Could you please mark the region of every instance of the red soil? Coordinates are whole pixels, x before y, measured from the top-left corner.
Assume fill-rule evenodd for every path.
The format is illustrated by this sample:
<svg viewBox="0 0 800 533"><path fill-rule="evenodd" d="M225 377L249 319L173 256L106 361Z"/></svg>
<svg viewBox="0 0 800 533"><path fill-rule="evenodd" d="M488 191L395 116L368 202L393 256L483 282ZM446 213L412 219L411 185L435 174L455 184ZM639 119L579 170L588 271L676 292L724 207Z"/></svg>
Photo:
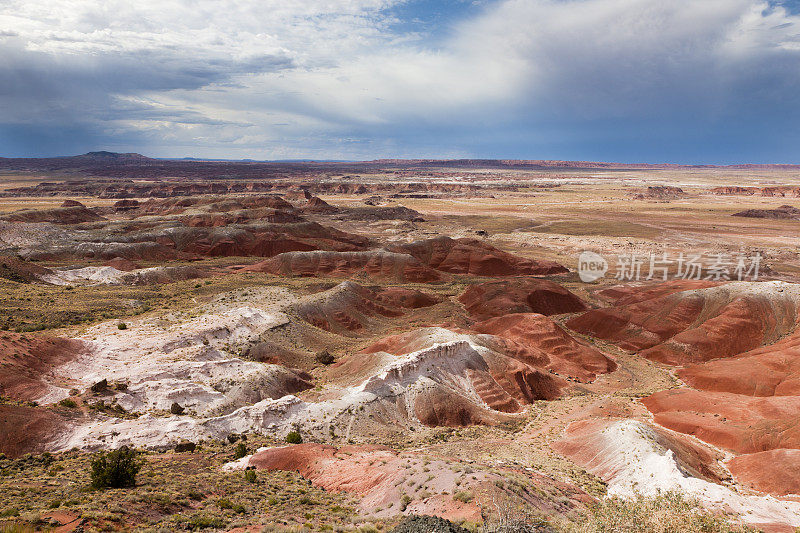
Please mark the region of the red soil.
<svg viewBox="0 0 800 533"><path fill-rule="evenodd" d="M477 323L471 328L476 332L494 335L500 340L501 352L528 364L546 369L585 382L593 381L598 374L610 373L616 369L616 363L597 350L579 343L550 319L540 314L513 314Z"/></svg>
<svg viewBox="0 0 800 533"><path fill-rule="evenodd" d="M469 287L459 298L471 316L479 320L515 313L538 313L544 315L550 315L583 311L588 308L579 298L560 285L551 281L534 278L520 278L511 280L497 281L478 284Z"/></svg>
<svg viewBox="0 0 800 533"><path fill-rule="evenodd" d="M800 409L800 396L754 397L728 393L699 391L691 389L674 389L656 393L642 400L644 404L654 415L654 421L663 426L680 432L694 435L707 442L740 453L753 453L782 448L800 448L800 428L797 424L797 414Z"/></svg>
<svg viewBox="0 0 800 533"><path fill-rule="evenodd" d="M427 240L390 247L391 251L410 254L434 269L455 274L467 274L491 276L527 275L547 275L568 272L566 268L554 262L529 260L500 250L486 243L476 239L452 239L444 236Z"/></svg>
<svg viewBox="0 0 800 533"><path fill-rule="evenodd" d="M727 392L752 396L781 396L800 395L800 333L796 333L774 344L758 348L733 358L716 360L694 365L690 365L677 371L679 377L691 387L708 391Z"/></svg>
<svg viewBox="0 0 800 533"><path fill-rule="evenodd" d="M24 283L39 280L41 276L53 272L49 269L27 261L22 260L14 256L6 255L0 255L0 278L4 278L10 280Z"/></svg>
<svg viewBox="0 0 800 533"><path fill-rule="evenodd" d="M775 449L768 451L739 456L731 460L727 465L736 481L752 489L778 496L793 494L800 494L800 450L794 449Z"/></svg>
<svg viewBox="0 0 800 533"><path fill-rule="evenodd" d="M0 331L0 395L14 399L33 400L45 394L48 389L42 378L53 367L67 362L78 356L85 348L80 341L54 337L27 335Z"/></svg>
<svg viewBox="0 0 800 533"><path fill-rule="evenodd" d="M297 472L315 485L331 491L351 493L359 497L361 512L389 517L400 513L439 516L452 520L461 519L480 522L482 508L494 510L493 503L497 501L509 501L510 505L522 505L546 516L582 509L593 500L573 484L555 480L537 473L495 467L490 469L470 461L470 475L462 474L463 464L436 457L423 458L414 453L401 453L377 446L344 446L338 449L323 444L301 444L293 446L273 448L260 452L251 457L249 464L259 469ZM533 489L520 491L505 481L504 473L524 478L523 483ZM472 494L474 499L466 503L453 497L462 490ZM402 494L410 494L413 500L401 512L400 505ZM419 486L426 489L418 493Z"/></svg>
<svg viewBox="0 0 800 533"><path fill-rule="evenodd" d="M738 295L733 293L708 289L674 293L607 308L590 311L567 322L567 326L578 332L609 341L627 350L641 351L641 355L655 361L676 365L732 356L776 340L794 327L795 317L794 305L790 299L753 294Z"/></svg>
<svg viewBox="0 0 800 533"><path fill-rule="evenodd" d="M13 459L28 453L41 453L44 449L47 442L63 433L66 429L66 421L54 411L49 409L26 407L8 404L0 404L0 451Z"/></svg>
<svg viewBox="0 0 800 533"><path fill-rule="evenodd" d="M264 272L282 276L314 276L347 277L360 274L379 279L407 282L435 282L444 279L441 274L408 255L378 251L353 252L347 253L323 251L295 252L282 254L262 262L247 267L242 270Z"/></svg>
<svg viewBox="0 0 800 533"><path fill-rule="evenodd" d="M131 271L140 268L140 266L130 260L119 257L116 257L105 262L104 265L112 267L122 271Z"/></svg>

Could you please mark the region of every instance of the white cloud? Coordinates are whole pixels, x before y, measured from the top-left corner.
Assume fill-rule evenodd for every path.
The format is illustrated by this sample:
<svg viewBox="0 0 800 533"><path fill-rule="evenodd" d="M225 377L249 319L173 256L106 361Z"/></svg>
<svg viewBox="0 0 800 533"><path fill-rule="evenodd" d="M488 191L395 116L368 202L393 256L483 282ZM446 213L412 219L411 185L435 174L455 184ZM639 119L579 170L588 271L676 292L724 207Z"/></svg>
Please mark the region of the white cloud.
<svg viewBox="0 0 800 533"><path fill-rule="evenodd" d="M493 2L433 45L422 36L397 34L390 8L403 0L252 1L238 0L145 0L140 2L88 0L0 0L0 75L0 102L15 104L7 121L46 116L92 122L118 135L123 130L165 150L196 145L217 155L229 148L237 155L259 157L423 155L469 154L481 140L465 143L464 134L493 136L505 130L521 131L534 138L552 123L587 124L612 120L724 120L747 106L769 115L781 106L795 114L800 108L796 89L800 76L800 18L758 0L510 0ZM417 132L443 138L428 150L411 142Z"/></svg>

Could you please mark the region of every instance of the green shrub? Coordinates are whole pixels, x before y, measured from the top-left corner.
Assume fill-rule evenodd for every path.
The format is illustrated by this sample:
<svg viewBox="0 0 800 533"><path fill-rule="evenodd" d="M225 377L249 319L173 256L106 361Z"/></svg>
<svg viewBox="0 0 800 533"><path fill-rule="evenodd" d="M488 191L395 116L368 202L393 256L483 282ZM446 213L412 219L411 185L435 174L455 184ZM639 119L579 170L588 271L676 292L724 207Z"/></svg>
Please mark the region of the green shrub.
<svg viewBox="0 0 800 533"><path fill-rule="evenodd" d="M248 454L248 450L246 444L242 442L239 442L236 447L235 454L234 452L234 457L235 459L239 459L244 457Z"/></svg>
<svg viewBox="0 0 800 533"><path fill-rule="evenodd" d="M302 437L298 431L292 431L287 434L285 439L287 443L292 444L299 444L303 442Z"/></svg>
<svg viewBox="0 0 800 533"><path fill-rule="evenodd" d="M119 330L126 330L127 328L127 324L123 322L119 323L118 326L117 326Z"/></svg>
<svg viewBox="0 0 800 533"><path fill-rule="evenodd" d="M253 484L257 483L257 475L256 471L252 469L247 469L249 470L245 470L244 477L245 475L245 480L249 483Z"/></svg>
<svg viewBox="0 0 800 533"><path fill-rule="evenodd" d="M69 398L64 398L66 399L62 399L59 403L62 407L72 408L76 408L77 407L77 403L73 400Z"/></svg>
<svg viewBox="0 0 800 533"><path fill-rule="evenodd" d="M92 487L97 488L112 488L133 487L136 483L136 477L142 465L137 456L137 451L124 446L108 453L102 452L97 453L91 463L91 471Z"/></svg>

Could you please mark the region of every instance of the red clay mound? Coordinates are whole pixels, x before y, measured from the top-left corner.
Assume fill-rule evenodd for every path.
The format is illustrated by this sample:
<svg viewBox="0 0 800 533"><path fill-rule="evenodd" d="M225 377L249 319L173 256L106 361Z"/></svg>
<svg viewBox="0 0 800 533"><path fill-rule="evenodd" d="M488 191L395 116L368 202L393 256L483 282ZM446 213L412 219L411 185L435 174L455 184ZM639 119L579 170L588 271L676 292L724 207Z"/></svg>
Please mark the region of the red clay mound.
<svg viewBox="0 0 800 533"><path fill-rule="evenodd" d="M631 284L616 285L600 291L598 293L603 299L608 301L617 305L626 305L666 296L676 293L690 290L701 289L720 285L720 283L706 280L671 280L663 282L654 282Z"/></svg>
<svg viewBox="0 0 800 533"><path fill-rule="evenodd" d="M0 404L0 451L13 459L28 453L40 453L44 451L47 443L62 434L67 428L65 420L54 411L49 409L25 407L7 404Z"/></svg>
<svg viewBox="0 0 800 533"><path fill-rule="evenodd" d="M51 270L33 263L25 261L13 256L5 255L0 255L0 278L2 278L22 283L27 283L33 281L38 281L42 275L51 274Z"/></svg>
<svg viewBox="0 0 800 533"><path fill-rule="evenodd" d="M242 270L264 272L281 276L307 276L349 277L362 274L373 278L407 282L435 282L444 279L441 274L408 255L383 251L345 252L309 251L307 252L288 252L248 267Z"/></svg>
<svg viewBox="0 0 800 533"><path fill-rule="evenodd" d="M518 279L483 283L471 286L459 297L459 301L463 303L470 315L479 320L515 313L536 313L544 315L550 315L584 311L588 308L579 298L563 287L551 281L534 278L522 278Z"/></svg>
<svg viewBox="0 0 800 533"><path fill-rule="evenodd" d="M63 201L60 207L87 207L82 203L80 202L75 200L68 199Z"/></svg>
<svg viewBox="0 0 800 533"><path fill-rule="evenodd" d="M778 496L793 494L800 494L800 450L792 449L775 449L768 451L740 456L731 460L727 465L736 481L752 489Z"/></svg>
<svg viewBox="0 0 800 533"><path fill-rule="evenodd" d="M477 332L496 336L500 345L499 351L528 364L549 370L585 382L593 381L598 374L610 373L616 369L616 363L597 350L579 343L550 319L540 314L514 314L500 317L475 324L472 329Z"/></svg>
<svg viewBox="0 0 800 533"><path fill-rule="evenodd" d="M173 249L181 253L197 256L225 257L238 256L272 257L285 252L318 250L349 251L363 250L369 241L365 238L311 222L280 224L264 223L227 227L172 227L159 231L153 230L130 234L125 237L126 242L154 242Z"/></svg>
<svg viewBox="0 0 800 533"><path fill-rule="evenodd" d="M333 206L316 196L311 196L308 200L307 204L301 208L304 212L326 214L331 214L339 212L339 208Z"/></svg>
<svg viewBox="0 0 800 533"><path fill-rule="evenodd" d="M690 365L678 371L679 377L692 387L708 391L728 392L750 396L781 396L800 395L800 333L796 333L776 343L746 352L734 358L716 360L694 365Z"/></svg>
<svg viewBox="0 0 800 533"><path fill-rule="evenodd" d="M646 358L668 364L679 365L719 358L730 357L776 340L794 328L796 313L793 300L778 293L759 293L755 285L735 285L680 292L623 305L590 311L567 322L567 326L578 332L607 340L627 350L639 351Z"/></svg>
<svg viewBox="0 0 800 533"><path fill-rule="evenodd" d="M88 209L84 206L75 206L41 210L26 210L13 213L0 218L2 220L13 222L40 223L44 222L65 225L75 224L105 220L105 218Z"/></svg>
<svg viewBox="0 0 800 533"><path fill-rule="evenodd" d="M272 223L287 223L304 222L303 218L292 212L267 208L258 208L260 209L242 210L224 213L210 213L187 216L181 220L186 226L195 227L218 227L227 226L233 224L245 224L250 222L257 221Z"/></svg>
<svg viewBox="0 0 800 533"><path fill-rule="evenodd" d="M376 317L397 317L406 313L408 309L428 306L441 301L428 294L409 289L388 289L375 291L347 280L333 289L311 296L305 301L296 306L295 310L304 320L324 330L343 334L363 330Z"/></svg>
<svg viewBox="0 0 800 533"><path fill-rule="evenodd" d="M378 301L388 306L401 307L407 309L415 309L429 307L441 302L443 298L417 290L398 287L389 287L385 288L375 287L370 288Z"/></svg>
<svg viewBox="0 0 800 533"><path fill-rule="evenodd" d="M48 392L48 387L41 377L54 367L67 362L78 356L85 349L81 341L53 337L26 335L0 331L0 396L23 400L35 400Z"/></svg>
<svg viewBox="0 0 800 533"><path fill-rule="evenodd" d="M104 266L109 266L117 269L123 271L127 272L141 268L137 264L127 259L119 257L114 258L109 260L104 263Z"/></svg>
<svg viewBox="0 0 800 533"><path fill-rule="evenodd" d="M432 239L394 246L388 249L393 251L412 255L428 266L441 271L457 274L468 274L490 276L548 275L569 272L566 268L554 262L529 260L500 250L482 241L475 239L453 239L443 236Z"/></svg>
<svg viewBox="0 0 800 533"><path fill-rule="evenodd" d="M753 453L782 448L800 448L800 428L797 424L797 414L800 409L800 396L768 397L751 397L727 393L698 391L691 389L674 389L656 393L642 400L644 404L654 415L654 422L670 429L696 436L706 442L740 453Z"/></svg>
<svg viewBox="0 0 800 533"><path fill-rule="evenodd" d="M250 209L267 208L284 211L292 211L295 207L278 195L260 195L258 196L245 196L229 198L217 196L187 197L177 198L151 199L140 205L137 214L159 215L176 214L184 213L190 207L201 208L211 213L223 213L240 210Z"/></svg>

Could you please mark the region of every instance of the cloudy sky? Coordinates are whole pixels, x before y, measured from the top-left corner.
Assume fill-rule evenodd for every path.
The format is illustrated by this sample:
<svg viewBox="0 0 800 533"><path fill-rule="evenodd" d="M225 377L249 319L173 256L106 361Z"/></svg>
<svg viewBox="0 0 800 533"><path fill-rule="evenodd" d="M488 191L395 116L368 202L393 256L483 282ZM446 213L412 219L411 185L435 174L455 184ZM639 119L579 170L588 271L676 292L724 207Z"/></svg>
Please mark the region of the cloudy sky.
<svg viewBox="0 0 800 533"><path fill-rule="evenodd" d="M0 156L45 156L75 154L92 150L133 151L156 157L368 159L388 157L467 157L699 163L758 162L800 162L800 0L136 0L0 0Z"/></svg>

